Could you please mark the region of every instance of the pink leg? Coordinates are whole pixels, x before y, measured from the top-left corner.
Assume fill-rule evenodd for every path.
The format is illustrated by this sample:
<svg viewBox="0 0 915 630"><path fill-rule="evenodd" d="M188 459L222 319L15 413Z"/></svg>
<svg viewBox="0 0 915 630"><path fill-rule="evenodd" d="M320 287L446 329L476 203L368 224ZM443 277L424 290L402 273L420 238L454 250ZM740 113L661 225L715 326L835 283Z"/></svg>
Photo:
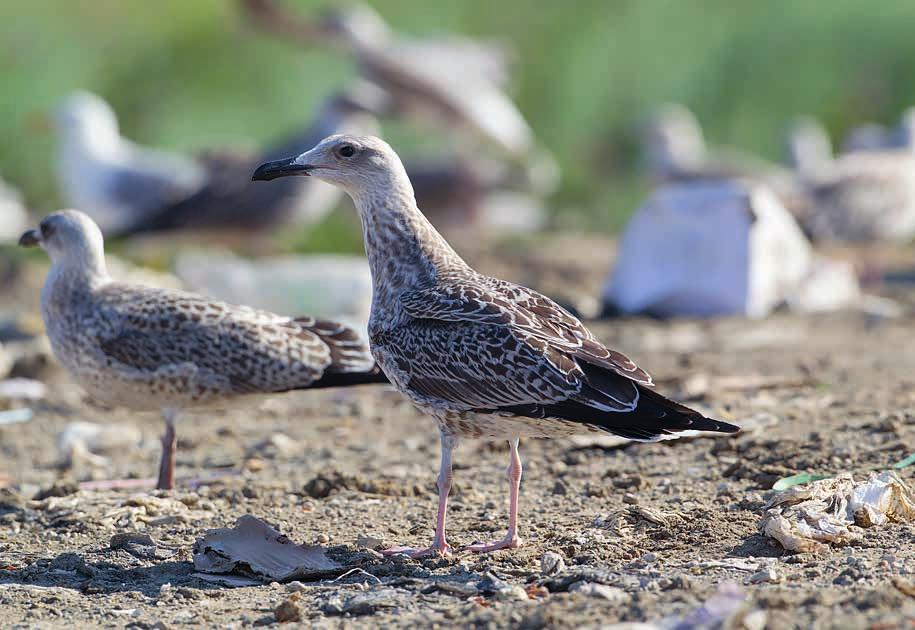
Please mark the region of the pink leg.
<svg viewBox="0 0 915 630"><path fill-rule="evenodd" d="M445 531L448 496L452 485L452 454L457 442L455 437L441 433L441 462L437 484L439 496L439 500L434 539L432 545L426 548L396 547L381 551L383 555L394 555L399 554L406 555L412 558L420 558L438 555L447 556L451 555L451 546L446 542Z"/></svg>
<svg viewBox="0 0 915 630"><path fill-rule="evenodd" d="M518 508L520 484L522 473L522 464L518 449L519 439L509 441L511 450L510 461L507 471L507 475L509 482L509 517L508 532L502 540L491 543L478 543L464 548L464 550L476 553L483 553L503 549L512 549L520 547L522 542L517 532L518 518Z"/></svg>
<svg viewBox="0 0 915 630"><path fill-rule="evenodd" d="M175 475L175 466L176 434L174 426L174 420L177 414L175 410L171 409L164 409L163 414L166 425L165 431L161 439L162 443L162 454L156 488L161 489L170 490L174 489Z"/></svg>

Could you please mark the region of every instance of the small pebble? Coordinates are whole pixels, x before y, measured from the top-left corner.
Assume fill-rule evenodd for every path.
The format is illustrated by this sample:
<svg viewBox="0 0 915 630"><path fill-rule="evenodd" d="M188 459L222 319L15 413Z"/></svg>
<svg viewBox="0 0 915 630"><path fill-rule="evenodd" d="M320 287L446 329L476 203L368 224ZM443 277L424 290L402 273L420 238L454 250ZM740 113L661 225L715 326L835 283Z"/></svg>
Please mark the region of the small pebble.
<svg viewBox="0 0 915 630"><path fill-rule="evenodd" d="M580 581L574 583L569 587L569 591L580 593L587 596L606 600L615 606L627 604L631 599L631 596L625 591L617 587L591 582Z"/></svg>
<svg viewBox="0 0 915 630"><path fill-rule="evenodd" d="M281 623L290 622L297 622L302 620L302 612L298 602L298 593L292 595L277 606L274 611L274 616L277 622Z"/></svg>
<svg viewBox="0 0 915 630"><path fill-rule="evenodd" d="M375 549L382 546L384 542L383 536L379 534L367 533L363 533L357 538L356 545L361 548Z"/></svg>
<svg viewBox="0 0 915 630"><path fill-rule="evenodd" d="M561 555L552 551L546 551L541 558L541 573L544 575L553 575L560 573L566 569L566 565Z"/></svg>
<svg viewBox="0 0 915 630"><path fill-rule="evenodd" d="M782 577L772 567L767 567L752 575L747 580L747 582L752 584L769 583L777 583L782 581Z"/></svg>

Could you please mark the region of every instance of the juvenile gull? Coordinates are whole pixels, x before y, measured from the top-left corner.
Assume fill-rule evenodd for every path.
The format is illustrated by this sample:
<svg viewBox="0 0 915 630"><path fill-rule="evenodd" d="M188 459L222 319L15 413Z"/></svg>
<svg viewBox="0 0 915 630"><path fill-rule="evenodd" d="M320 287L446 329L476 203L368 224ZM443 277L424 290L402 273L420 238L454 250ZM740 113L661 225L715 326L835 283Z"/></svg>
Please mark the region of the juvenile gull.
<svg viewBox="0 0 915 630"><path fill-rule="evenodd" d="M170 489L174 484L175 448L176 440L174 422L179 409L220 403L239 396L385 381L360 336L351 328L332 321L309 318L293 318L215 301L190 293L114 282L107 273L101 230L86 214L68 209L45 217L39 228L25 232L19 240L21 246L40 245L51 257L52 265L41 294L42 315L53 352L77 382L93 396L105 402L141 410L162 410L166 425L157 487Z"/></svg>
<svg viewBox="0 0 915 630"><path fill-rule="evenodd" d="M373 301L369 324L370 348L383 372L417 407L436 418L441 434L442 456L438 481L439 503L435 537L431 547L424 549L396 548L387 552L419 555L450 552L445 536L445 514L452 477L452 451L460 437L510 440L508 534L499 542L472 545L468 549L479 552L518 547L517 517L521 462L518 452L519 436L550 437L585 431L605 431L639 441L665 439L685 430L738 431L738 427L705 417L652 391L650 376L622 354L605 347L582 323L548 298L528 288L480 274L468 266L417 209L411 183L396 153L384 141L374 137L335 135L298 157L264 164L252 176L257 180L309 174L341 187L353 198L362 223L366 250L373 279Z"/></svg>

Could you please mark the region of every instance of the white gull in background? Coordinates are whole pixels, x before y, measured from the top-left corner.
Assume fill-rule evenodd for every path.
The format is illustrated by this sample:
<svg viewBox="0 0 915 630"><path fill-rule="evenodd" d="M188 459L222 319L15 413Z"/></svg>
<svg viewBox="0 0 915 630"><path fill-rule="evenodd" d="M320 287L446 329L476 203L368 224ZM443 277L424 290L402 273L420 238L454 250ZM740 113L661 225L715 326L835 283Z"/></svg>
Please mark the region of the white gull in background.
<svg viewBox="0 0 915 630"><path fill-rule="evenodd" d="M67 97L57 110L56 122L60 139L58 154L58 174L62 192L68 204L87 211L107 235L187 229L204 230L255 230L272 228L282 224L307 224L319 220L337 204L341 194L331 186L298 182L270 191L250 185L246 177L255 164L310 146L328 134L342 131L371 132L378 127L368 111L378 106L369 102L375 95L363 89L335 94L321 104L310 126L260 153L222 150L187 156L141 147L121 136L115 112L102 98L86 92L78 92Z"/></svg>
<svg viewBox="0 0 915 630"><path fill-rule="evenodd" d="M235 306L190 293L116 282L107 274L101 230L86 214L72 210L53 213L41 221L40 227L22 234L20 246L42 246L53 261L41 295L41 312L53 351L72 377L90 394L103 402L140 410L161 410L166 422L158 482L160 488L173 488L176 439L174 421L180 409L217 404L243 396L282 392L290 390L384 382L362 338L353 329L333 321L283 316L242 306Z"/></svg>
<svg viewBox="0 0 915 630"><path fill-rule="evenodd" d="M406 553L414 556L451 551L444 534L447 501L452 479L452 451L460 437L507 439L510 445L508 534L501 541L471 545L469 550L480 552L519 547L518 506L521 467L518 445L520 436L541 437L605 431L635 440L654 441L688 430L737 431L738 427L705 417L654 392L650 376L622 354L604 346L582 323L547 297L525 287L480 274L467 265L417 208L411 183L397 154L383 141L375 137L335 135L300 156L264 164L253 173L256 180L310 174L342 188L352 197L360 216L373 283L373 300L368 329L372 353L393 384L420 409L435 417L441 434L442 456L438 482L439 504L434 541L428 549L394 548L387 553Z"/></svg>
<svg viewBox="0 0 915 630"><path fill-rule="evenodd" d="M794 173L787 169L745 152L728 147L708 147L698 120L690 110L680 104L668 104L657 107L651 114L642 131L643 154L649 175L658 183L704 180L742 179L764 184L770 188L788 210L797 216L801 216L806 209L808 201L804 190Z"/></svg>
<svg viewBox="0 0 915 630"><path fill-rule="evenodd" d="M28 226L29 216L19 192L6 182L0 179L0 244L9 243L14 243L21 233Z"/></svg>

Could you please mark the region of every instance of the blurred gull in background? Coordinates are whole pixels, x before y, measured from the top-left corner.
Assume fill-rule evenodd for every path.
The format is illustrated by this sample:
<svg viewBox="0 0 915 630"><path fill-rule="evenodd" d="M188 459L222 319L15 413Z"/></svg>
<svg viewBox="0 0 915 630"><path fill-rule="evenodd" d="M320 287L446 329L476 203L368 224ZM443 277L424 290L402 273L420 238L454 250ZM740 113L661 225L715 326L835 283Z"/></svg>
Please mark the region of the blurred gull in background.
<svg viewBox="0 0 915 630"><path fill-rule="evenodd" d="M707 147L699 122L690 110L680 104L667 104L656 108L650 117L643 131L643 150L645 162L651 176L658 182L734 179L747 179L768 186L776 195L784 206L794 214L801 214L807 203L804 193L793 173L786 169L758 157L730 148L717 148L713 150Z"/></svg>
<svg viewBox="0 0 915 630"><path fill-rule="evenodd" d="M880 151L896 149L902 149L915 146L915 108L907 108L902 114L896 125L892 129L877 123L865 123L852 128L844 137L841 147L841 154L868 151Z"/></svg>
<svg viewBox="0 0 915 630"><path fill-rule="evenodd" d="M622 234L617 261L603 289L604 314L649 314L662 317L681 316L704 317L727 315L763 317L786 301L800 310L828 310L846 305L858 298L856 278L848 265L837 271L832 264L817 263L810 246L794 219L765 186L738 181L681 182L662 186L638 209ZM819 289L820 282L811 274L819 274L837 290L825 292ZM805 299L798 291L816 291L817 299Z"/></svg>
<svg viewBox="0 0 915 630"><path fill-rule="evenodd" d="M375 97L369 92L353 90L326 99L308 128L259 154L223 150L190 157L140 147L120 136L115 112L100 97L84 92L73 94L63 102L56 116L60 140L58 156L58 176L66 202L85 211L97 221L106 235L122 235L141 232L193 229L209 230L266 229L285 223L308 224L320 219L337 204L342 195L331 187L314 179L294 178L274 189L250 185L248 176L253 166L311 145L321 138L341 131L372 132L377 126L369 112L378 106L364 101Z"/></svg>
<svg viewBox="0 0 915 630"><path fill-rule="evenodd" d="M104 100L87 92L76 92L64 99L55 112L55 122L59 137L59 147L57 155L57 172L62 192L68 204L86 210L106 232L117 230L159 212L162 208L186 198L203 188L206 180L206 171L203 165L190 158L138 146L120 135L116 114Z"/></svg>
<svg viewBox="0 0 915 630"><path fill-rule="evenodd" d="M906 243L915 238L915 152L910 147L878 151L861 151L840 156L815 172L805 175L804 182L814 203L804 220L806 229L814 240L846 242L884 241Z"/></svg>
<svg viewBox="0 0 915 630"><path fill-rule="evenodd" d="M800 175L810 175L827 166L833 160L833 151L831 141L827 131L817 119L808 116L795 118L789 126L785 142L786 163Z"/></svg>
<svg viewBox="0 0 915 630"><path fill-rule="evenodd" d="M15 243L19 236L29 223L28 214L19 192L0 178L0 244Z"/></svg>
<svg viewBox="0 0 915 630"><path fill-rule="evenodd" d="M329 41L353 56L362 77L385 91L390 97L385 115L423 122L459 133L458 140L465 140L468 135L483 139L516 162L526 166L531 190L541 195L549 194L557 186L558 168L553 158L537 145L533 132L521 112L504 91L510 75L507 50L496 44L453 35L422 39L402 37L393 31L380 15L363 3L328 8L315 19L296 18L272 0L242 0L243 8L254 22L269 31L305 44L318 45Z"/></svg>

